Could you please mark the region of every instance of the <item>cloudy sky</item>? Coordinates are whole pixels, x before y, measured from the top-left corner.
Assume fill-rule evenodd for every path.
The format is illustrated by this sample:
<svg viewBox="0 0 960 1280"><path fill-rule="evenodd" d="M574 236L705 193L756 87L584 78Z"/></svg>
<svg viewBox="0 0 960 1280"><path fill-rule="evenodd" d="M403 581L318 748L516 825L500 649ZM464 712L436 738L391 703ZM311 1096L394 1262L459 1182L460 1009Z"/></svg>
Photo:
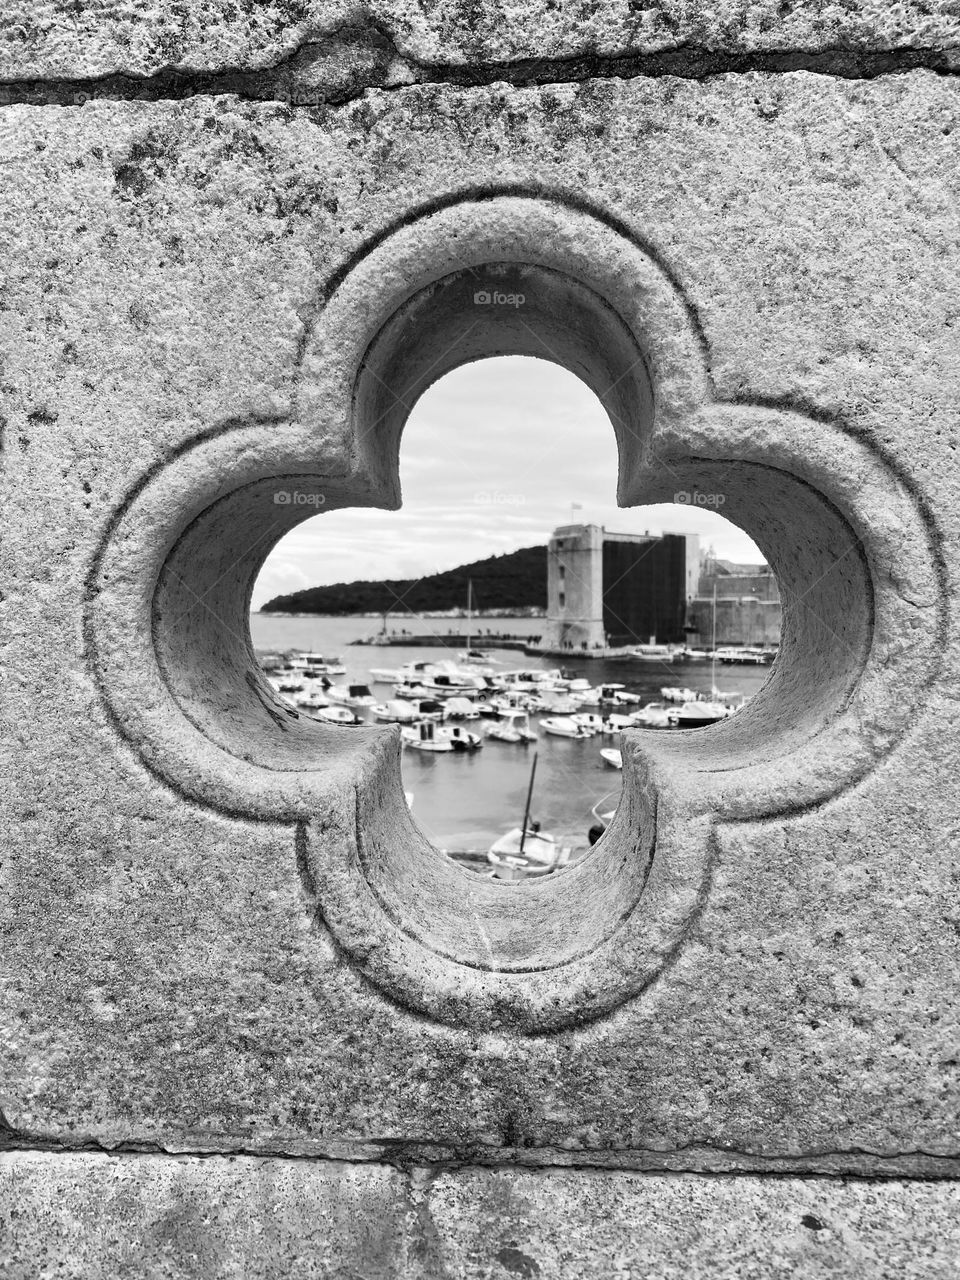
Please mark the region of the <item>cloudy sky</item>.
<svg viewBox="0 0 960 1280"><path fill-rule="evenodd" d="M541 360L512 356L465 365L434 384L415 406L405 429L400 464L404 507L399 511L344 510L311 518L278 543L263 568L252 600L255 609L274 595L312 586L362 579L417 577L520 547L545 543L555 526L571 521L571 503L582 504L573 515L577 522L599 523L617 532L696 532L723 557L747 561L763 559L751 540L735 526L712 513L669 504L622 510L615 503L617 459L613 430L598 400L584 384L563 368Z"/></svg>

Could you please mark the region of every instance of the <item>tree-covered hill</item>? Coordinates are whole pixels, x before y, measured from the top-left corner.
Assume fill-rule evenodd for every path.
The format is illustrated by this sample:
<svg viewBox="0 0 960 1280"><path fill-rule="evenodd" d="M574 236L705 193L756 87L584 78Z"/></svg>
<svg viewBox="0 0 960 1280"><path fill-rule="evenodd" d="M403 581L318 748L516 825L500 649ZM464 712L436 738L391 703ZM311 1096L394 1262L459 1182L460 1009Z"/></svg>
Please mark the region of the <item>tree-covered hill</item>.
<svg viewBox="0 0 960 1280"><path fill-rule="evenodd" d="M315 587L276 597L262 606L262 612L310 613L345 615L393 611L432 612L466 607L468 582L473 583L473 602L475 610L502 610L546 607L546 546L534 546L482 560L417 580L361 581Z"/></svg>

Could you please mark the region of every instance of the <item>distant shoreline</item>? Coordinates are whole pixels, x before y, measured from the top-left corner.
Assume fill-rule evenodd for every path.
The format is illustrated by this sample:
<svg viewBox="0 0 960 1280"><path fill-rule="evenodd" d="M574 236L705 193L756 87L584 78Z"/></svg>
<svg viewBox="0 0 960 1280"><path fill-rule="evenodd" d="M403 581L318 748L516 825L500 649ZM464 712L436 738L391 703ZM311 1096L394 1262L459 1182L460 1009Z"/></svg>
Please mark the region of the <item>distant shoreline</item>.
<svg viewBox="0 0 960 1280"><path fill-rule="evenodd" d="M425 611L412 615L406 614L388 615L388 620L393 619L405 621L420 619L492 619L496 618L537 619L546 618L546 610L535 606L531 606L522 610L475 610L469 616L463 608L438 611ZM251 609L250 613L269 618L379 619L384 617L382 612L323 613L311 611L298 611Z"/></svg>

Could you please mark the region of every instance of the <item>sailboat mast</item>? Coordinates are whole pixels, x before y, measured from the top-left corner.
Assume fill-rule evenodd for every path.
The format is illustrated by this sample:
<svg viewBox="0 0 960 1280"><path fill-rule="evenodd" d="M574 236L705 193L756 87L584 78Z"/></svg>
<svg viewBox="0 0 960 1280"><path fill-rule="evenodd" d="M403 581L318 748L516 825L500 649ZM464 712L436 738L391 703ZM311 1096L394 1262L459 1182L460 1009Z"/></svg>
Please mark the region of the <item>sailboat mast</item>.
<svg viewBox="0 0 960 1280"><path fill-rule="evenodd" d="M531 772L521 833L519 852L521 856L523 855L525 842L529 820L535 776L537 765L538 753L534 752Z"/></svg>
<svg viewBox="0 0 960 1280"><path fill-rule="evenodd" d="M711 674L712 680L712 696L716 697L716 623L717 587L716 580L714 580L713 587L712 626Z"/></svg>
<svg viewBox="0 0 960 1280"><path fill-rule="evenodd" d="M468 627L466 641L466 652L469 658L469 652L471 647L472 613L472 579L468 579L467 616Z"/></svg>

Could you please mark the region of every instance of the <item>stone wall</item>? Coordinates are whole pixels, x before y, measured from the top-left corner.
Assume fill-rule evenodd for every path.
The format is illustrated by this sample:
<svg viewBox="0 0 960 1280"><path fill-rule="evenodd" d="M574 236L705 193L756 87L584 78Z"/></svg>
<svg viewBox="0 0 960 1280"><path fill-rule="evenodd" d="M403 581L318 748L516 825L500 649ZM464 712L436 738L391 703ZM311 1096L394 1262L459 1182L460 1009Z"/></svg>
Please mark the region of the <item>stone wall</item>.
<svg viewBox="0 0 960 1280"><path fill-rule="evenodd" d="M960 29L955 4L589 4L29 4L6 0L0 31L4 360L2 658L5 677L0 885L0 1275L748 1276L953 1276L957 1262L958 1052L957 586ZM464 361L503 351L550 357L579 374L603 401L618 441L623 505L717 492L775 569L783 601L783 642L769 681L742 714L706 732L625 739L624 803L590 858L565 874L506 890L465 874L430 848L405 811L394 730L349 734L303 722L278 704L256 668L245 620L250 589L267 550L313 506L275 503L277 490L322 494L325 507L399 504L397 456L408 408L431 381ZM487 286L525 294L524 312L474 304Z"/></svg>

